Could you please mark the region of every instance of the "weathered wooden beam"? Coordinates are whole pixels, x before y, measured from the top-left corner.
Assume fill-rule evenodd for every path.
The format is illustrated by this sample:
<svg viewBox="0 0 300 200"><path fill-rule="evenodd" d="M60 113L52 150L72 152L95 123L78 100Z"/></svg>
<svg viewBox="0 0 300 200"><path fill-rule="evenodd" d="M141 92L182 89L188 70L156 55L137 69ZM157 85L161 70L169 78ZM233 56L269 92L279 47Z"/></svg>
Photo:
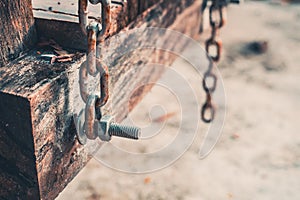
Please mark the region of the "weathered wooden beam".
<svg viewBox="0 0 300 200"><path fill-rule="evenodd" d="M24 50L28 49L33 46L36 41L36 31L34 25L34 20L32 11L31 0L17 0L5 1L1 0L0 3L0 45L1 49L0 54L0 67L12 60L18 57Z"/></svg>
<svg viewBox="0 0 300 200"><path fill-rule="evenodd" d="M78 69L85 58L83 55L71 63L51 64L39 59L35 49L19 59L0 69L0 132L3 145L0 149L0 163L6 164L0 166L0 195L5 199L54 199L87 163L89 159L87 151L78 142L76 138L76 132L73 120L73 105L74 101L72 91L77 84L75 80L78 76ZM126 91L129 86L136 87L148 82L155 82L163 72L163 68L149 68L146 63L156 62L158 63L171 62L176 58L171 56L166 62L165 57L161 56L162 52L154 50L143 50L138 53L133 52L120 58L115 58L109 68L111 77L110 82L110 93L119 95L111 97L114 102L116 120L120 122L151 88L151 84L138 89L132 97ZM114 25L110 34L116 33L121 29L130 29L136 27L158 26L164 28L171 28L191 36L197 35L199 24L199 12L200 2L188 0L172 1L164 0L141 13L130 22L126 22L122 26ZM133 69L135 72L132 79L126 80L122 79L123 73ZM184 49L185 45L174 38L173 42L174 48ZM118 45L126 45L133 41L127 39ZM104 109L104 114L110 109L107 105ZM128 105L127 99L130 99L129 109L125 109ZM66 27L76 25L71 22ZM56 41L60 39L53 36ZM172 43L172 37L168 40ZM11 147L17 148L12 151Z"/></svg>
<svg viewBox="0 0 300 200"><path fill-rule="evenodd" d="M35 18L63 21L74 22L78 22L78 16L77 18L78 12L78 1L74 0L66 0L58 2L49 0L43 0L45 1L37 0L33 0L33 10ZM121 6L122 8L122 20L127 20L127 22L133 21L138 15L142 13L147 9L156 4L163 2L162 0L118 0L119 3L112 3L112 8L115 9ZM88 8L89 12L89 17L100 18L101 14L100 5L93 5L89 4Z"/></svg>
<svg viewBox="0 0 300 200"><path fill-rule="evenodd" d="M68 0L59 4L55 1L47 0L48 1L33 0L34 14L36 21L37 29L39 37L50 39L56 38L57 42L64 47L81 50L85 50L87 45L87 40L78 25L78 19L77 15L78 9L76 0ZM162 15L166 11L165 15L169 17L160 23L162 24L157 24L158 27L167 27L172 24L177 15L194 2L194 0L186 0L182 2L178 0L170 1L144 0L128 0L123 6L116 4L112 4L112 25L109 32L105 37L111 36L117 33L135 20L136 20L137 16L143 13L147 13L149 18L155 18ZM89 6L89 17L98 18L101 14L99 11L99 5L97 6ZM156 5L160 5L157 10L152 9L150 8ZM174 9L175 5L178 8Z"/></svg>
<svg viewBox="0 0 300 200"><path fill-rule="evenodd" d="M81 50L85 50L87 45L87 41L78 24L78 2L75 0L68 0L58 4L54 1L49 0L45 1L33 0L34 16L36 20L38 35L42 38L56 38L58 43L64 47L76 49ZM127 26L133 21L137 18L137 16L143 12L148 8L159 2L153 0L149 1L131 0L123 2L123 6L119 4L112 4L112 25L110 28L110 32L104 37L108 37L115 34ZM89 17L95 18L99 18L101 16L100 7L99 5L94 6L94 5L89 4L88 8L89 12Z"/></svg>

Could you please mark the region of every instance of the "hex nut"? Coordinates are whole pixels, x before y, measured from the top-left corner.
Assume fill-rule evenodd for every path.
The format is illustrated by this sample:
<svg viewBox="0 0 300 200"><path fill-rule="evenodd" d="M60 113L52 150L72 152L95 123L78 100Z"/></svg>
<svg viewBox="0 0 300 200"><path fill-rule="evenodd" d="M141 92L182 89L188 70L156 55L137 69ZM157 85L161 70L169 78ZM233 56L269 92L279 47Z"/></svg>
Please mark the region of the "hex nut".
<svg viewBox="0 0 300 200"><path fill-rule="evenodd" d="M103 116L101 120L97 123L98 125L98 133L99 138L103 141L110 141L111 139L111 135L109 135L109 131L110 125L114 120L114 117L112 116Z"/></svg>

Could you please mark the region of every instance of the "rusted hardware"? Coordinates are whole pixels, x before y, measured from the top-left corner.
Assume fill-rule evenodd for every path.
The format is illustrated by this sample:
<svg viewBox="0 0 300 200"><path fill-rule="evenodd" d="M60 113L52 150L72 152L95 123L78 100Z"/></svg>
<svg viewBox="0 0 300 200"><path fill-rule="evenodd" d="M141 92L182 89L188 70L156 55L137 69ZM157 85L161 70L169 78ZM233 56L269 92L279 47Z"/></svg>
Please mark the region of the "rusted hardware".
<svg viewBox="0 0 300 200"><path fill-rule="evenodd" d="M216 75L212 73L213 65L213 64L211 61L208 69L204 76L202 84L203 88L206 93L206 102L203 104L201 112L201 116L202 120L206 123L209 123L213 121L215 113L215 107L212 102L212 98L211 94L215 91L217 84L217 79ZM208 86L209 79L212 79L212 85L210 86ZM209 116L208 114L209 112Z"/></svg>
<svg viewBox="0 0 300 200"><path fill-rule="evenodd" d="M216 75L210 72L206 72L203 79L203 88L205 92L209 93L213 93L215 91L217 84L217 79ZM209 79L212 79L212 85L210 86L208 86Z"/></svg>
<svg viewBox="0 0 300 200"><path fill-rule="evenodd" d="M109 96L109 91L108 87L109 83L109 76L108 67L103 64L97 59L96 61L96 65L97 73L100 72L100 89L101 91L100 98L97 99L96 104L97 107L101 107L105 105L107 103ZM88 78L87 63L86 61L81 64L81 65L79 73L79 77L80 93L82 99L86 104L89 96L88 89Z"/></svg>
<svg viewBox="0 0 300 200"><path fill-rule="evenodd" d="M101 24L100 26L100 21L97 20L96 22L98 23L99 30L97 34L97 42L100 42L104 40L103 37L108 32L111 22L111 0L89 0L90 3L92 4L96 4L100 3L101 5ZM79 18L79 23L82 30L85 35L87 35L88 19L88 11L87 6L88 8L88 2L87 0L79 0L78 8L79 8L78 12Z"/></svg>
<svg viewBox="0 0 300 200"><path fill-rule="evenodd" d="M212 93L215 91L217 83L217 78L213 71L214 62L218 62L220 59L222 48L222 41L217 38L218 31L225 23L224 17L223 10L229 3L239 3L239 0L212 0L209 10L209 21L211 28L211 37L205 41L205 48L208 56L209 62L208 70L206 72L203 78L203 88L206 94L206 100L202 107L201 113L201 117L204 122L209 123L213 121L215 114L215 107L212 101ZM201 7L201 17L200 32L204 31L203 30L203 13L207 5L207 0L204 0ZM214 80L212 86L208 87L208 80L210 79ZM216 53L217 54L213 55L211 49L214 47L216 49ZM214 18L214 13L217 12L216 18Z"/></svg>
<svg viewBox="0 0 300 200"><path fill-rule="evenodd" d="M240 2L240 0L211 0L211 2L212 2L209 10L210 12L211 13L215 10L218 10L220 16L221 15L223 14L222 9L223 8L229 5L230 3L235 4L239 4ZM204 18L203 14L207 6L208 0L203 0L200 10L201 18L199 33L202 33L203 31L203 24ZM210 13L210 17L212 17L212 16ZM221 20L221 18L225 19L222 17L220 17ZM221 27L223 25L222 23Z"/></svg>
<svg viewBox="0 0 300 200"><path fill-rule="evenodd" d="M96 22L92 22L88 25L87 30L87 41L88 45L87 56L87 65L88 73L93 76L96 76L97 72L96 62L97 58L96 55L97 41L96 43L97 38L97 34L99 30L98 25Z"/></svg>
<svg viewBox="0 0 300 200"><path fill-rule="evenodd" d="M141 131L140 128L120 125L113 122L113 117L109 116L102 116L101 107L107 103L109 96L109 76L108 67L97 58L101 56L101 48L99 48L99 44L103 43L105 39L105 36L109 30L111 22L111 12L110 8L111 4L111 0L88 0L92 4L96 4L101 3L101 14L102 18L101 25L99 21L92 21L88 23L87 9L88 1L86 0L79 0L79 20L81 28L87 36L88 40L87 61L83 62L80 68L79 74L80 94L82 99L86 104L84 111L81 111L75 120L77 123L77 133L78 139L81 144L85 144L88 139L93 140L98 137L103 141L110 141L112 136L124 137L137 140ZM88 76L90 75L95 77L100 72L100 97L89 93L88 88Z"/></svg>
<svg viewBox="0 0 300 200"><path fill-rule="evenodd" d="M206 123L209 123L213 121L215 114L215 107L212 102L211 93L209 92L207 93L206 94L206 102L203 104L201 112L201 116L202 120ZM209 113L209 116L207 116L208 114L206 113Z"/></svg>
<svg viewBox="0 0 300 200"><path fill-rule="evenodd" d="M93 76L96 76L97 73L96 68L96 60L98 55L100 55L100 52L96 52L101 48L97 48L99 44L103 42L105 38L104 37L108 32L110 27L111 21L111 0L88 0L92 4L96 4L100 3L101 5L101 24L99 20L94 20L90 22L88 22L88 12L87 5L88 7L88 2L87 0L79 0L79 12L78 10L79 16L79 20L80 26L83 32L83 33L87 35L87 39L88 47L87 49L88 73Z"/></svg>
<svg viewBox="0 0 300 200"><path fill-rule="evenodd" d="M96 107L99 107L97 108L104 106L107 102L109 98L109 87L108 89L109 83L109 74L108 67L100 62L101 61L97 60L97 69L100 73L100 85L101 97L97 99L96 103Z"/></svg>
<svg viewBox="0 0 300 200"><path fill-rule="evenodd" d="M219 0L216 0L212 2L212 3L209 10L209 20L211 28L211 37L207 40L206 41L206 50L209 55L212 59L213 61L218 62L220 58L221 52L222 43L220 39L217 39L217 33L218 29L222 27L224 24L225 23L223 15L223 7L225 6L219 5ZM216 55L214 56L211 55L209 49L210 46L215 46L217 50ZM216 11L218 12L218 16L215 20L213 17L214 13L212 12Z"/></svg>
<svg viewBox="0 0 300 200"><path fill-rule="evenodd" d="M79 74L80 94L83 100L86 104L85 108L75 118L77 129L77 138L81 144L86 144L87 139L94 140L98 137L103 141L110 141L112 136L122 137L132 139L138 139L141 131L140 128L131 126L124 126L113 122L113 117L109 116L102 116L101 111L101 107L107 103L109 97L108 82L109 80L108 67L103 64L98 60L96 60L96 65L97 73L100 73L100 88L101 92L100 97L96 95L89 94L88 89L88 76L87 61L83 62L80 68Z"/></svg>
<svg viewBox="0 0 300 200"><path fill-rule="evenodd" d="M206 51L209 55L212 60L216 62L218 62L220 58L222 46L222 41L218 39L210 38L210 39L206 41L205 46ZM216 50L216 55L213 55L210 50L214 45Z"/></svg>
<svg viewBox="0 0 300 200"><path fill-rule="evenodd" d="M96 118L96 114L95 103L96 101L99 97L95 95L89 95L86 105L85 110L85 131L87 138L92 140L96 139L98 135L94 129L95 125Z"/></svg>
<svg viewBox="0 0 300 200"><path fill-rule="evenodd" d="M212 122L214 118L215 114L215 106L213 105L212 98L212 94L215 90L217 85L217 76L212 72L214 64L210 58L209 56L209 65L207 70L205 74L204 75L202 83L203 90L205 91L206 95L206 100L202 107L201 112L201 117L203 122L208 123ZM208 85L210 79L212 80L212 83L209 87L209 83Z"/></svg>
<svg viewBox="0 0 300 200"><path fill-rule="evenodd" d="M101 42L100 43L104 41L104 37L103 37L109 30L111 23L111 0L101 0L101 12L102 24L102 28L97 38L97 42Z"/></svg>
<svg viewBox="0 0 300 200"><path fill-rule="evenodd" d="M97 99L96 104L98 108L106 104L108 100L109 96L108 89L108 81L109 77L108 72L108 68L97 59L98 52L97 51L98 44L104 40L102 36L107 32L110 26L111 18L110 8L111 0L89 0L90 3L95 4L101 3L102 9L102 25L98 22L94 21L90 22L87 26L87 18L88 20L87 13L88 13L87 9L88 1L86 0L79 0L79 20L81 28L82 28L83 32L87 34L88 42L87 58L87 62L82 63L80 70L79 80L81 97L86 104L88 96L87 84L88 74L92 76L96 76L99 71L100 73L100 79L101 97Z"/></svg>
<svg viewBox="0 0 300 200"><path fill-rule="evenodd" d="M211 4L209 10L209 21L211 28L211 36L205 43L205 48L208 56L209 62L208 70L206 72L203 78L203 88L206 94L206 100L202 107L201 113L201 117L204 122L209 123L213 121L215 114L215 107L212 101L212 94L215 90L217 85L217 78L213 71L214 62L218 62L220 59L222 48L222 41L219 39L217 37L218 30L225 24L223 9L230 3L239 3L239 0L211 0ZM201 17L200 32L203 32L203 13L207 6L208 0L204 0L201 7ZM213 79L213 85L210 87L208 87L208 79ZM210 48L215 47L216 51L216 55L212 55ZM214 12L218 12L216 17L214 20ZM211 114L207 117L208 112Z"/></svg>
<svg viewBox="0 0 300 200"><path fill-rule="evenodd" d="M220 18L218 21L214 21L212 16L210 16L210 26L211 24L212 31L211 38L208 39L205 44L205 48L209 59L209 64L208 69L205 74L203 78L203 88L206 93L206 100L202 107L201 114L202 121L206 123L209 123L213 121L215 116L215 106L213 105L212 98L212 93L215 91L217 83L217 78L216 76L213 72L213 67L214 65L213 61L215 62L219 61L221 53L221 50L222 44L220 39L216 39L216 36L218 28L222 27L224 23L223 18L223 14L218 13ZM208 85L208 81L209 77L213 79L213 85L210 87L206 86ZM212 55L210 49L215 46L216 50L216 55ZM219 12L222 12L222 9L218 9ZM210 15L214 13L210 12ZM207 114L210 113L209 115Z"/></svg>
<svg viewBox="0 0 300 200"><path fill-rule="evenodd" d="M88 10L87 12L88 1L86 0L79 0L78 3L79 3L78 5L78 9L79 23L82 31L86 36L87 32L86 29L88 22Z"/></svg>
<svg viewBox="0 0 300 200"><path fill-rule="evenodd" d="M213 2L209 9L209 19L210 25L211 27L216 26L217 28L221 28L225 23L223 15L223 7L219 5L217 5L214 3ZM218 13L218 17L219 21L213 19L214 13L215 12L216 12Z"/></svg>
<svg viewBox="0 0 300 200"><path fill-rule="evenodd" d="M129 139L133 139L135 140L139 139L141 133L141 129L137 127L121 125L114 122L114 117L109 115L101 117L101 120L97 120L96 117L95 106L95 102L98 97L94 95L90 95L88 98L88 101L86 105L86 108L82 110L76 118L77 133L77 137L79 141L82 145L86 144L88 139L93 140L97 139L98 137L103 141L110 141L112 136L121 137Z"/></svg>

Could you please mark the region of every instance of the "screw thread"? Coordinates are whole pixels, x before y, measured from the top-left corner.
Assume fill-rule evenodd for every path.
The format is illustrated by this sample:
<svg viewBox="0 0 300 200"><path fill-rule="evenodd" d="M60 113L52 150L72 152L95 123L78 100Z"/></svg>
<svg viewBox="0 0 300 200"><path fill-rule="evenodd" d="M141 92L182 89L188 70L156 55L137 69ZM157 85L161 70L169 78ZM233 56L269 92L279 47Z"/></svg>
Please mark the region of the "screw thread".
<svg viewBox="0 0 300 200"><path fill-rule="evenodd" d="M135 140L139 139L141 133L141 129L137 127L132 126L128 126L122 125L115 123L111 123L109 130L109 135L114 136L126 138L131 139L135 139Z"/></svg>

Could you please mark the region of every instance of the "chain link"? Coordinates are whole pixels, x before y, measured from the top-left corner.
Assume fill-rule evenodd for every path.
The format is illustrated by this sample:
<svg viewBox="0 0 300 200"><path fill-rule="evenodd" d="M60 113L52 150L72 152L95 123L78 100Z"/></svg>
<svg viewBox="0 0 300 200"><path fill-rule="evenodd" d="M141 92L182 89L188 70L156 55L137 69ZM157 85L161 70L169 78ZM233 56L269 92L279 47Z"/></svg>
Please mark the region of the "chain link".
<svg viewBox="0 0 300 200"><path fill-rule="evenodd" d="M100 71L100 92L101 94L99 98L96 102L96 107L100 107L104 106L107 102L109 97L109 92L108 87L109 83L109 75L108 68L106 65L102 64L100 60L97 59L96 61L97 69L98 74ZM89 96L88 87L88 76L87 63L86 61L81 64L79 73L79 77L80 93L82 100L86 103Z"/></svg>

